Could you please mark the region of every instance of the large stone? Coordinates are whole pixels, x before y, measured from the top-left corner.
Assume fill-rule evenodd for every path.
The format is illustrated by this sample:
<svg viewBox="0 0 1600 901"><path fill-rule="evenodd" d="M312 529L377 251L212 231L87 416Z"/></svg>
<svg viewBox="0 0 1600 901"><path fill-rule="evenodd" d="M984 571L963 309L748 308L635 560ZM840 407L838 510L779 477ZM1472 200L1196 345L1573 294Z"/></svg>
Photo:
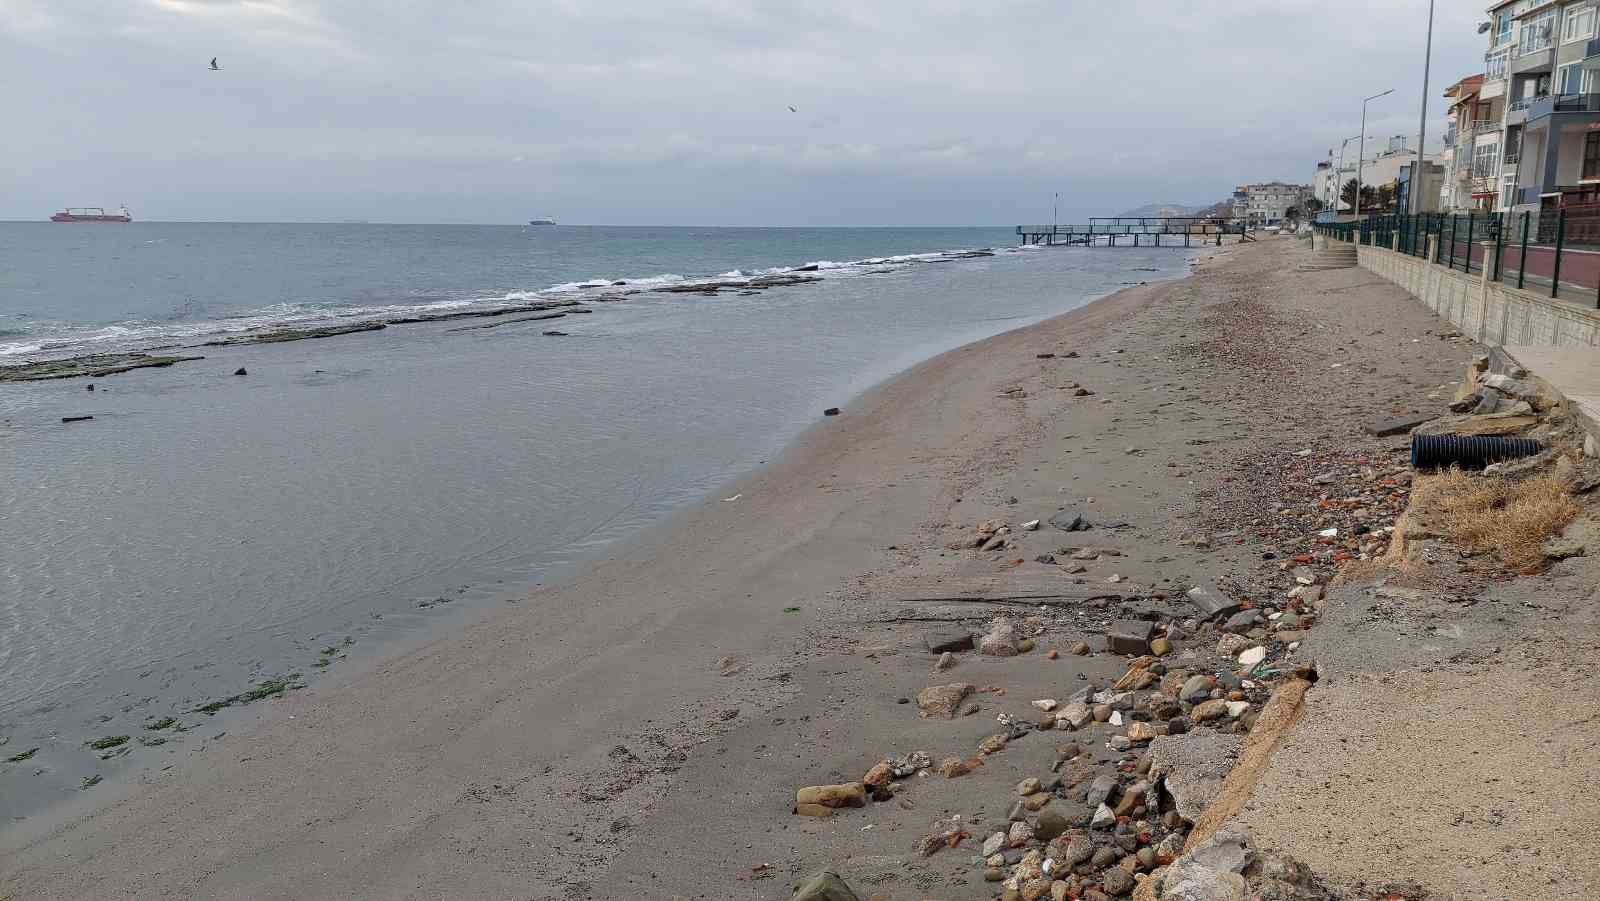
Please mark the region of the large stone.
<svg viewBox="0 0 1600 901"><path fill-rule="evenodd" d="M1108 774L1099 774L1092 782L1087 792L1086 803L1090 806L1096 806L1107 803L1113 796L1119 785L1118 779Z"/></svg>
<svg viewBox="0 0 1600 901"><path fill-rule="evenodd" d="M858 807L865 803L865 791L862 783L856 782L834 785L821 785L802 788L796 791L796 807L815 805L829 808Z"/></svg>
<svg viewBox="0 0 1600 901"><path fill-rule="evenodd" d="M1125 895L1132 890L1134 883L1133 875L1121 867L1112 867L1106 871L1102 878L1102 887L1109 894L1113 896L1120 896Z"/></svg>
<svg viewBox="0 0 1600 901"><path fill-rule="evenodd" d="M967 683L951 683L944 685L929 686L918 693L917 703L923 717L941 717L952 720L959 710L962 702L974 692L974 686Z"/></svg>
<svg viewBox="0 0 1600 901"><path fill-rule="evenodd" d="M1052 526L1067 532L1083 531L1090 528L1090 524L1080 511L1072 510L1063 510L1051 517L1050 522Z"/></svg>
<svg viewBox="0 0 1600 901"><path fill-rule="evenodd" d="M1194 822L1218 794L1242 747L1242 740L1239 736L1219 732L1201 731L1194 734L1158 737L1150 743L1150 777L1152 781L1163 780L1166 791L1173 798L1177 812L1183 819Z"/></svg>
<svg viewBox="0 0 1600 901"><path fill-rule="evenodd" d="M1209 698L1210 693L1216 686L1216 679L1208 675L1201 674L1190 677L1183 685L1179 692L1179 699L1184 702L1194 704Z"/></svg>
<svg viewBox="0 0 1600 901"><path fill-rule="evenodd" d="M1039 813L1034 832L1035 838L1047 842L1066 832L1070 827L1070 823L1066 815L1055 804L1047 804Z"/></svg>
<svg viewBox="0 0 1600 901"><path fill-rule="evenodd" d="M1095 829L1110 829L1116 825L1116 816L1110 807L1102 802L1097 808L1091 820L1091 827Z"/></svg>
<svg viewBox="0 0 1600 901"><path fill-rule="evenodd" d="M1482 415L1452 415L1435 419L1416 429L1419 434L1436 435L1450 434L1476 436L1494 436L1514 433L1536 425L1538 421L1538 415L1508 411L1504 413L1498 412Z"/></svg>
<svg viewBox="0 0 1600 901"><path fill-rule="evenodd" d="M932 633L925 637L925 643L928 650L933 653L954 652L973 650L974 645L973 635L967 630L955 630Z"/></svg>
<svg viewBox="0 0 1600 901"><path fill-rule="evenodd" d="M1106 631L1107 649L1115 653L1138 656L1150 653L1150 643L1154 630L1154 623L1143 620L1120 620L1113 623Z"/></svg>
<svg viewBox="0 0 1600 901"><path fill-rule="evenodd" d="M1093 716L1092 708L1082 700L1068 703L1057 711L1055 719L1058 729L1063 723L1073 729L1081 728L1091 720Z"/></svg>
<svg viewBox="0 0 1600 901"><path fill-rule="evenodd" d="M1241 610L1228 618L1228 622L1221 628L1229 632L1248 632L1261 622L1261 610Z"/></svg>
<svg viewBox="0 0 1600 901"><path fill-rule="evenodd" d="M1381 418L1368 423L1364 428L1368 433L1377 436L1388 436L1409 433L1415 428L1435 418L1434 414L1422 414L1415 413L1402 416Z"/></svg>
<svg viewBox="0 0 1600 901"><path fill-rule="evenodd" d="M1586 556L1589 548L1600 543L1595 534L1594 523L1587 519L1578 519L1567 526L1561 534L1546 541L1542 549L1545 556L1552 559L1565 559L1575 557Z"/></svg>
<svg viewBox="0 0 1600 901"><path fill-rule="evenodd" d="M1019 638L1015 624L1007 617L1001 616L994 620L989 631L980 640L978 646L980 653L991 656L1005 657L1016 656L1019 652Z"/></svg>
<svg viewBox="0 0 1600 901"><path fill-rule="evenodd" d="M822 871L796 886L791 901L862 901L859 897L838 874L831 871Z"/></svg>

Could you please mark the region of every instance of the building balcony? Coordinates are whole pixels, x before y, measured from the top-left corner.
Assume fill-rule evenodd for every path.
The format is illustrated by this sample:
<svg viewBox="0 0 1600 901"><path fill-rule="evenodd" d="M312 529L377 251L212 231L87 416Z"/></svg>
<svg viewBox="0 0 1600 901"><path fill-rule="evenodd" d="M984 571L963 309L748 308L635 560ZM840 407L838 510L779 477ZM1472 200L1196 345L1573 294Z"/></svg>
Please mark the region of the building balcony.
<svg viewBox="0 0 1600 901"><path fill-rule="evenodd" d="M1600 36L1589 40L1586 45L1585 56L1586 59L1600 57Z"/></svg>
<svg viewBox="0 0 1600 901"><path fill-rule="evenodd" d="M1533 102L1533 98L1523 98L1512 102L1507 105L1504 122L1506 126L1522 125L1528 118L1528 110Z"/></svg>
<svg viewBox="0 0 1600 901"><path fill-rule="evenodd" d="M1505 154L1502 160L1502 167L1514 171L1518 165L1520 160L1520 152L1514 151Z"/></svg>
<svg viewBox="0 0 1600 901"><path fill-rule="evenodd" d="M1510 74L1523 74L1550 71L1553 65L1554 49L1546 42L1542 48L1521 53L1511 58L1508 66Z"/></svg>
<svg viewBox="0 0 1600 901"><path fill-rule="evenodd" d="M1571 121L1592 118L1600 122L1600 94L1556 94L1535 98L1528 110L1527 123L1528 127L1541 128L1547 126L1553 118L1558 117Z"/></svg>

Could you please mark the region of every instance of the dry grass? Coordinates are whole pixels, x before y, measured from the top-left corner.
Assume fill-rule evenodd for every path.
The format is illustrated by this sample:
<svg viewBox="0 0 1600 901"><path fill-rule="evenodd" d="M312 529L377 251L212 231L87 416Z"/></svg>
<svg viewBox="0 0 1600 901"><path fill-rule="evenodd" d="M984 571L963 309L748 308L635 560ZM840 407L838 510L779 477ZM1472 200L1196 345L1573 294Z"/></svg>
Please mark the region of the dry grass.
<svg viewBox="0 0 1600 901"><path fill-rule="evenodd" d="M1481 552L1493 552L1504 566L1517 571L1534 570L1544 563L1542 545L1573 519L1582 509L1561 480L1549 475L1519 480L1471 475L1456 468L1419 479L1412 503L1434 515L1443 533L1465 548Z"/></svg>

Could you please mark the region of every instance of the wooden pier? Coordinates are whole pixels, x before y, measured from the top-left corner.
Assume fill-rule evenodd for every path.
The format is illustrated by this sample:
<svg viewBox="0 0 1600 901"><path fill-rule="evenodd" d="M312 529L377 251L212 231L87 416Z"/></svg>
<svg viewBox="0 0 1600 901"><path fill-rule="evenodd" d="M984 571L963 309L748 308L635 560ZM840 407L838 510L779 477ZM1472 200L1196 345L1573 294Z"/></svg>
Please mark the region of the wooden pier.
<svg viewBox="0 0 1600 901"><path fill-rule="evenodd" d="M1254 240L1248 235L1244 223L1236 223L1218 218L1186 217L1092 217L1087 224L1035 226L1029 225L1018 226L1016 230L1023 244L1116 247L1121 246L1186 247L1222 244L1225 236L1235 236L1241 241Z"/></svg>

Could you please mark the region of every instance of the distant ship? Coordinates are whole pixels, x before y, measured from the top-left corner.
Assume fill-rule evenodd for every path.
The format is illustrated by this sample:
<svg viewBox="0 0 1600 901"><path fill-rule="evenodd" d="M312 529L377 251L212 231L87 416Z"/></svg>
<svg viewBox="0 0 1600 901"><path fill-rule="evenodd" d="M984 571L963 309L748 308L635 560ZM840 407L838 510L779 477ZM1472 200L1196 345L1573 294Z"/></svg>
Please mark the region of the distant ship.
<svg viewBox="0 0 1600 901"><path fill-rule="evenodd" d="M111 223L129 223L133 221L131 215L125 206L112 213L107 213L104 208L69 208L51 215L51 222L88 222Z"/></svg>
<svg viewBox="0 0 1600 901"><path fill-rule="evenodd" d="M552 226L557 224L555 219L550 218L537 218L529 221L529 225L540 226Z"/></svg>

